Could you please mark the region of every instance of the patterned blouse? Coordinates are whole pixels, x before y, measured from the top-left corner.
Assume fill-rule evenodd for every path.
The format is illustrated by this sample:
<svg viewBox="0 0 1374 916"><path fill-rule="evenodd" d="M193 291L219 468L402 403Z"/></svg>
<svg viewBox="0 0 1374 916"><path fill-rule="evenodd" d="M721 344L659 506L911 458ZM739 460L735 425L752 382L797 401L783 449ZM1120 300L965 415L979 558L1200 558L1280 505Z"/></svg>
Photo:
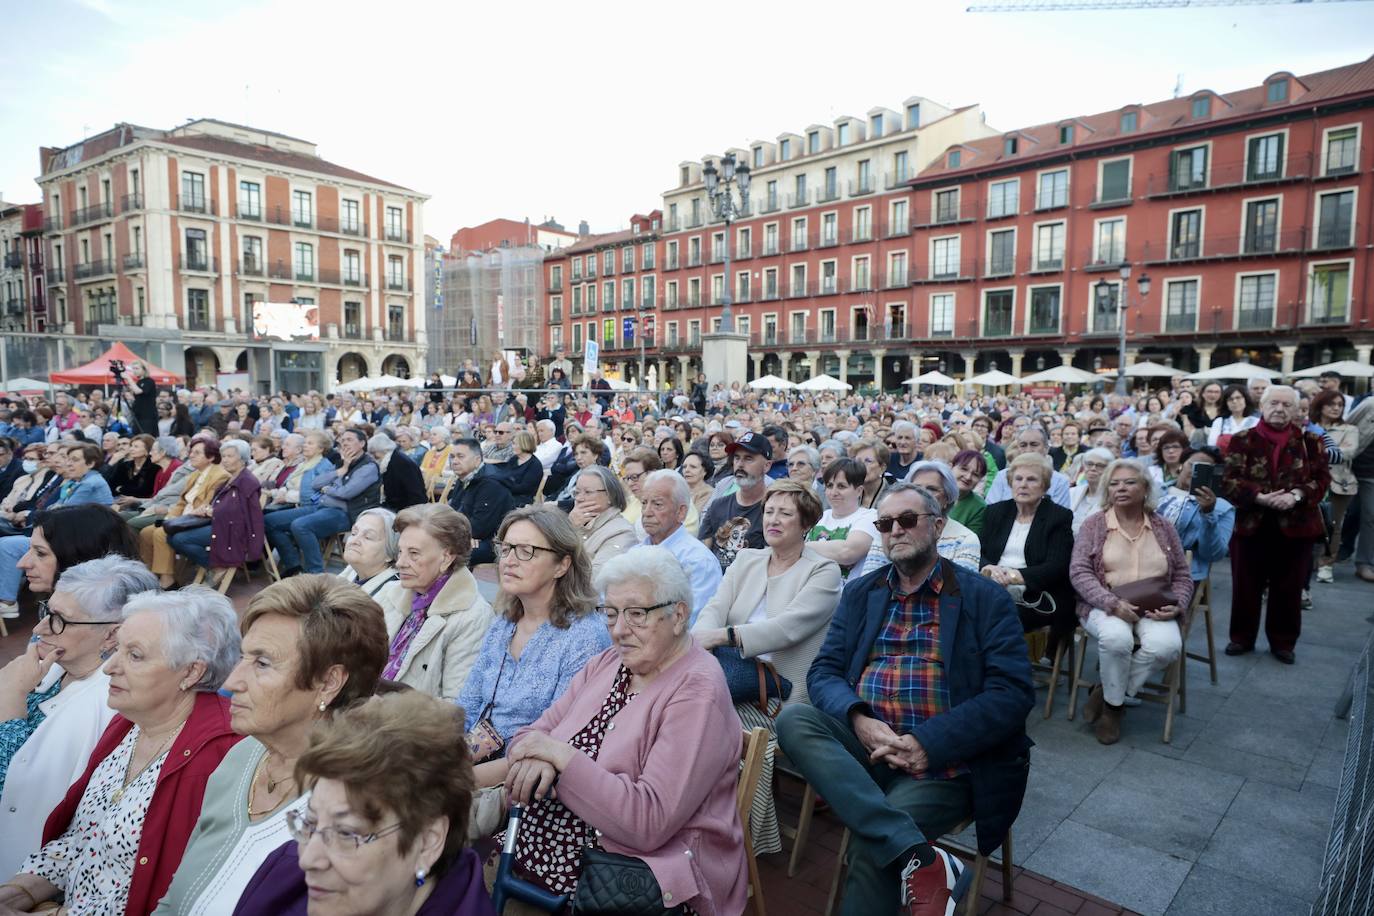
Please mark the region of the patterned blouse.
<svg viewBox="0 0 1374 916"><path fill-rule="evenodd" d="M42 877L65 892L67 911L73 916L123 916L146 814L156 789L159 775L167 756L166 751L144 769L116 801L141 730L135 725L111 754L95 768L67 831L44 846L26 860L19 871Z"/></svg>
<svg viewBox="0 0 1374 916"><path fill-rule="evenodd" d="M57 694L61 685L61 679L57 679L47 691L36 691L29 693L26 699L27 716L0 722L0 790L4 788L9 764L14 756L46 718L46 714L41 710L40 705Z"/></svg>
<svg viewBox="0 0 1374 916"><path fill-rule="evenodd" d="M439 576L424 593L415 596L412 600L412 611L401 624L391 643L388 662L383 673L384 678L394 680L398 675L409 648L415 637L421 630L428 616L428 610L440 591L452 576L448 574Z"/></svg>

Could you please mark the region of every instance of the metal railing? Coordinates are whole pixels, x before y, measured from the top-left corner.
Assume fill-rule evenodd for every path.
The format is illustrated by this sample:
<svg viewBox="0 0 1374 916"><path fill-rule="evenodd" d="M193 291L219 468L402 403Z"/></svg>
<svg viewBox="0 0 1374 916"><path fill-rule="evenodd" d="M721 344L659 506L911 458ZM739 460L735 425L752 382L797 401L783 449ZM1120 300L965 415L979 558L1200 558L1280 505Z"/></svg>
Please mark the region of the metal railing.
<svg viewBox="0 0 1374 916"><path fill-rule="evenodd" d="M217 209L214 201L202 196L186 196L178 195L174 201L174 209L182 212L206 215L217 215Z"/></svg>
<svg viewBox="0 0 1374 916"><path fill-rule="evenodd" d="M807 191L803 191L799 193L794 191L787 194L787 204L788 208L795 209L807 206L811 203L811 192Z"/></svg>
<svg viewBox="0 0 1374 916"><path fill-rule="evenodd" d="M140 192L128 193L121 198L121 212L126 213L144 209L144 195Z"/></svg>
<svg viewBox="0 0 1374 916"><path fill-rule="evenodd" d="M6 253L4 257L4 267L8 269L17 269L23 267L23 252L17 250Z"/></svg>
<svg viewBox="0 0 1374 916"><path fill-rule="evenodd" d="M63 221L60 215L49 215L44 217L43 224L43 232L49 234L59 232L63 229Z"/></svg>
<svg viewBox="0 0 1374 916"><path fill-rule="evenodd" d="M1258 156L1245 159L1211 163L1202 176L1176 171L1151 174L1146 179L1145 197L1156 197L1216 190L1250 185L1301 180L1312 177L1314 161L1311 153L1294 153L1280 161L1270 161Z"/></svg>
<svg viewBox="0 0 1374 916"><path fill-rule="evenodd" d="M971 222L978 218L981 212L981 201L972 197L965 198L961 196L960 200L948 203L939 202L927 208L914 210L913 228L923 228Z"/></svg>
<svg viewBox="0 0 1374 916"><path fill-rule="evenodd" d="M218 259L214 257L188 255L182 254L179 259L179 269L183 271L218 273Z"/></svg>
<svg viewBox="0 0 1374 916"><path fill-rule="evenodd" d="M236 265L236 272L242 276L249 276L260 277L264 275L264 266L260 260L255 258L244 258Z"/></svg>
<svg viewBox="0 0 1374 916"><path fill-rule="evenodd" d="M850 197L865 195L873 193L875 189L875 185L872 176L871 175L860 178L848 180L848 193Z"/></svg>
<svg viewBox="0 0 1374 916"><path fill-rule="evenodd" d="M47 269L46 278L49 285L61 284L66 282L65 270L61 267Z"/></svg>
<svg viewBox="0 0 1374 916"><path fill-rule="evenodd" d="M124 270L128 271L145 269L146 265L144 257L142 253L135 253L124 256L122 261Z"/></svg>
<svg viewBox="0 0 1374 916"><path fill-rule="evenodd" d="M70 227L75 227L80 225L112 219L114 214L112 204L107 201L70 211Z"/></svg>
<svg viewBox="0 0 1374 916"><path fill-rule="evenodd" d="M101 259L75 265L73 272L73 279L78 281L115 274L114 263L112 259Z"/></svg>
<svg viewBox="0 0 1374 916"><path fill-rule="evenodd" d="M391 242L410 243L412 239L412 235L409 229L393 227L387 227L385 231L385 240Z"/></svg>

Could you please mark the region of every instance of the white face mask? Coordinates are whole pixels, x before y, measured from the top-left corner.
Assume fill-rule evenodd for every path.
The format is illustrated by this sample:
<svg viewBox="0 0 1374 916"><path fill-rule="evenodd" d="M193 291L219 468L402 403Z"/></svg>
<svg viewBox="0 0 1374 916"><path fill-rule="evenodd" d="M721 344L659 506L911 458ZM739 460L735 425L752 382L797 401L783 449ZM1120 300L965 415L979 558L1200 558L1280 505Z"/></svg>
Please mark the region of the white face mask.
<svg viewBox="0 0 1374 916"><path fill-rule="evenodd" d="M39 467L38 461L33 459L27 459L22 462L22 466L25 473L30 475L36 472Z"/></svg>

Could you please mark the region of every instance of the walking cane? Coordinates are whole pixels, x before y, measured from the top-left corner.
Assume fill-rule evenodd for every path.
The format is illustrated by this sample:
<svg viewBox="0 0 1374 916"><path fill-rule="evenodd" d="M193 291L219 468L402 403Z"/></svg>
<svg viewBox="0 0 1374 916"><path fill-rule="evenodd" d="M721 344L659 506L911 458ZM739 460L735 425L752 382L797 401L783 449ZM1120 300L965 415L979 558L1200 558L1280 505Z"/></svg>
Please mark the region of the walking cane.
<svg viewBox="0 0 1374 916"><path fill-rule="evenodd" d="M498 915L502 913L507 899L512 898L551 913L557 912L568 902L568 895L554 895L513 875L513 868L519 829L524 812L524 806L517 803L510 806L506 834L492 891L492 903Z"/></svg>

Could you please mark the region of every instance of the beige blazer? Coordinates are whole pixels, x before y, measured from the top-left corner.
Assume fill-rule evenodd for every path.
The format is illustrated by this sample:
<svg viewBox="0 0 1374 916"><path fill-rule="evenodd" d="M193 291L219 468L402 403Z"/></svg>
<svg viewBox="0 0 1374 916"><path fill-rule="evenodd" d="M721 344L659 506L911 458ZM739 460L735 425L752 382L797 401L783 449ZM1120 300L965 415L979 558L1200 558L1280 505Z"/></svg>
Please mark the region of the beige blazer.
<svg viewBox="0 0 1374 916"><path fill-rule="evenodd" d="M476 580L467 568L459 568L435 597L424 622L408 647L396 678L400 682L430 695L451 700L457 699L487 631L494 618L491 606L479 593ZM410 612L415 594L412 590L383 588L375 598L383 608L389 641L393 639Z"/></svg>
<svg viewBox="0 0 1374 916"><path fill-rule="evenodd" d="M745 658L771 652L772 665L793 684L788 703L809 702L806 687L806 674L822 643L841 594L841 574L838 564L807 546L798 562L781 575L769 578L767 570L772 548L741 550L727 570L714 598L701 610L693 632L733 626ZM766 620L746 623L761 600L765 600Z"/></svg>
<svg viewBox="0 0 1374 916"><path fill-rule="evenodd" d="M592 564L592 570L594 577L610 559L636 546L637 540L633 525L615 508L611 507L594 519L590 528L581 529L584 545Z"/></svg>

